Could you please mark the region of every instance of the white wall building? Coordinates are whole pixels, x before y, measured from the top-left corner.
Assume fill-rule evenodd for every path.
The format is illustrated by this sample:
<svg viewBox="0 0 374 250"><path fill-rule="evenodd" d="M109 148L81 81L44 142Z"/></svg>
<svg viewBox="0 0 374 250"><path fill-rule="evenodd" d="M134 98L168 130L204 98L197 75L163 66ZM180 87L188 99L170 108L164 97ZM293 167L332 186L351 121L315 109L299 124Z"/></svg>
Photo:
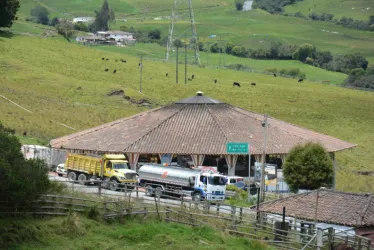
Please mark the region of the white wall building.
<svg viewBox="0 0 374 250"><path fill-rule="evenodd" d="M108 38L112 38L116 40L116 41L131 40L135 40L132 33L120 31L98 31L97 34L98 36L102 36Z"/></svg>
<svg viewBox="0 0 374 250"><path fill-rule="evenodd" d="M94 18L92 17L75 17L77 18L73 18L73 23L84 22L90 22L94 20Z"/></svg>

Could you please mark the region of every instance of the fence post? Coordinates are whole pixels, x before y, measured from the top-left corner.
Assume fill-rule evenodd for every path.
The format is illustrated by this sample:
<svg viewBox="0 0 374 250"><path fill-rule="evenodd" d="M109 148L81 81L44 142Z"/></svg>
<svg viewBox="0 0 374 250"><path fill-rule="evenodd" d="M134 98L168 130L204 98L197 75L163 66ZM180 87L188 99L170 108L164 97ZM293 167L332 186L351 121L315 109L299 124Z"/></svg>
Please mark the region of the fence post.
<svg viewBox="0 0 374 250"><path fill-rule="evenodd" d="M184 204L184 196L182 193L181 200L181 210L183 210Z"/></svg>
<svg viewBox="0 0 374 250"><path fill-rule="evenodd" d="M101 183L102 185L101 181L101 179L98 183L98 193L100 197L101 195L102 187Z"/></svg>
<svg viewBox="0 0 374 250"><path fill-rule="evenodd" d="M156 209L156 211L158 215L159 220L161 221L161 218L158 210L158 206L156 198L156 194L155 193L154 198Z"/></svg>
<svg viewBox="0 0 374 250"><path fill-rule="evenodd" d="M334 233L334 229L331 227L332 228L328 228L328 249L331 250L333 249L333 245L334 245L333 241L334 241L333 239L334 235L333 237Z"/></svg>
<svg viewBox="0 0 374 250"><path fill-rule="evenodd" d="M358 250L362 250L362 241L361 237L358 237L357 240L357 248Z"/></svg>
<svg viewBox="0 0 374 250"><path fill-rule="evenodd" d="M170 210L168 205L166 208L165 220L167 224L169 221L169 212Z"/></svg>
<svg viewBox="0 0 374 250"><path fill-rule="evenodd" d="M147 217L147 208L148 207L144 206L144 219L143 217L144 221Z"/></svg>
<svg viewBox="0 0 374 250"><path fill-rule="evenodd" d="M317 235L316 236L317 250L319 250L323 248L323 233L322 229L320 229L318 228L316 232Z"/></svg>
<svg viewBox="0 0 374 250"><path fill-rule="evenodd" d="M243 209L243 207L240 207L240 219L239 223L242 223Z"/></svg>
<svg viewBox="0 0 374 250"><path fill-rule="evenodd" d="M127 184L125 184L125 198L127 195Z"/></svg>
<svg viewBox="0 0 374 250"><path fill-rule="evenodd" d="M107 213L107 204L104 200L104 217Z"/></svg>
<svg viewBox="0 0 374 250"><path fill-rule="evenodd" d="M370 250L371 248L371 242L370 238L367 242L367 249Z"/></svg>
<svg viewBox="0 0 374 250"><path fill-rule="evenodd" d="M217 203L216 206L217 206L216 211L217 216L219 216L220 204L221 203Z"/></svg>
<svg viewBox="0 0 374 250"><path fill-rule="evenodd" d="M136 198L139 199L139 190L138 189L139 187L136 183Z"/></svg>
<svg viewBox="0 0 374 250"><path fill-rule="evenodd" d="M236 228L235 223L236 225L235 215L236 217L236 206L232 206L232 229L235 230Z"/></svg>

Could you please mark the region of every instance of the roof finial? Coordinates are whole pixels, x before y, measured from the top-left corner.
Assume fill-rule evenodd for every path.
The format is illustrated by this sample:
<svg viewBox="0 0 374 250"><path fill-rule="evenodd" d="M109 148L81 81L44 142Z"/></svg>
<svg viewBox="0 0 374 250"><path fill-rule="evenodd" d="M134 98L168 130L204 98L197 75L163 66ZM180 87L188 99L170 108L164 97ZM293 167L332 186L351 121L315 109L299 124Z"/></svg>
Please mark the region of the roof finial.
<svg viewBox="0 0 374 250"><path fill-rule="evenodd" d="M197 96L203 96L203 92L202 91L198 91L196 92Z"/></svg>

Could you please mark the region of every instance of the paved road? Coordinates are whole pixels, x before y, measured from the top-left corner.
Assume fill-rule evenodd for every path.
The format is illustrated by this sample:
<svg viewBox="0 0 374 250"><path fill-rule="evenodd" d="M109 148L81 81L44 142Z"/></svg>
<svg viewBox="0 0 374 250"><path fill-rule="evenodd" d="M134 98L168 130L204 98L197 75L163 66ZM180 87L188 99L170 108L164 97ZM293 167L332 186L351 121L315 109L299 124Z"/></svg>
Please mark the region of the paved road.
<svg viewBox="0 0 374 250"><path fill-rule="evenodd" d="M98 186L92 184L86 185L82 185L75 183L69 182L67 178L58 176L55 172L49 172L49 179L55 181L61 182L65 184L70 190L74 190L74 192L82 192L87 193L98 194ZM108 197L126 197L125 192L121 191L113 191L106 189L102 189L101 194ZM139 188L138 197L142 199L144 203L150 204L154 204L154 197L150 197L145 195L145 191L143 188ZM160 198L160 202L164 205L168 205L172 206L179 207L182 201L176 199ZM231 213L231 207L227 205L220 205L220 212L225 213ZM131 193L131 197L136 197L136 193L134 189ZM185 197L185 201L191 200L191 197ZM216 209L216 206L212 205L211 210ZM128 194L127 197L128 199Z"/></svg>

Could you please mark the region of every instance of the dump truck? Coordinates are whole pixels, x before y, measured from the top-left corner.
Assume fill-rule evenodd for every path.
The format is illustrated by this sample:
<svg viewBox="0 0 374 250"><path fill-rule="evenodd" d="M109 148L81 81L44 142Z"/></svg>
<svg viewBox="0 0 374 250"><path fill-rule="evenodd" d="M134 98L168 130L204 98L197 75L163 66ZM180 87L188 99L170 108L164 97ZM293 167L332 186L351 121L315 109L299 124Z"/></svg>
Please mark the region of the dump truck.
<svg viewBox="0 0 374 250"><path fill-rule="evenodd" d="M145 164L138 169L138 172L140 180L139 182L141 186L145 187L146 195L151 196L155 195L158 196L176 194L192 196L195 201L199 201L205 199L211 201L223 201L225 198L227 179L222 175L218 173L215 169L207 167L205 168L195 169L176 167L166 166L158 164Z"/></svg>
<svg viewBox="0 0 374 250"><path fill-rule="evenodd" d="M130 188L138 184L138 175L135 171L130 169L128 162L123 154L106 154L101 157L99 156L88 156L76 154L68 154L65 164L65 169L67 169L67 178L71 181L77 181L81 184L87 184L89 180L95 180L99 179L103 181L101 186L104 188L108 188L115 191L122 187L127 186Z"/></svg>

